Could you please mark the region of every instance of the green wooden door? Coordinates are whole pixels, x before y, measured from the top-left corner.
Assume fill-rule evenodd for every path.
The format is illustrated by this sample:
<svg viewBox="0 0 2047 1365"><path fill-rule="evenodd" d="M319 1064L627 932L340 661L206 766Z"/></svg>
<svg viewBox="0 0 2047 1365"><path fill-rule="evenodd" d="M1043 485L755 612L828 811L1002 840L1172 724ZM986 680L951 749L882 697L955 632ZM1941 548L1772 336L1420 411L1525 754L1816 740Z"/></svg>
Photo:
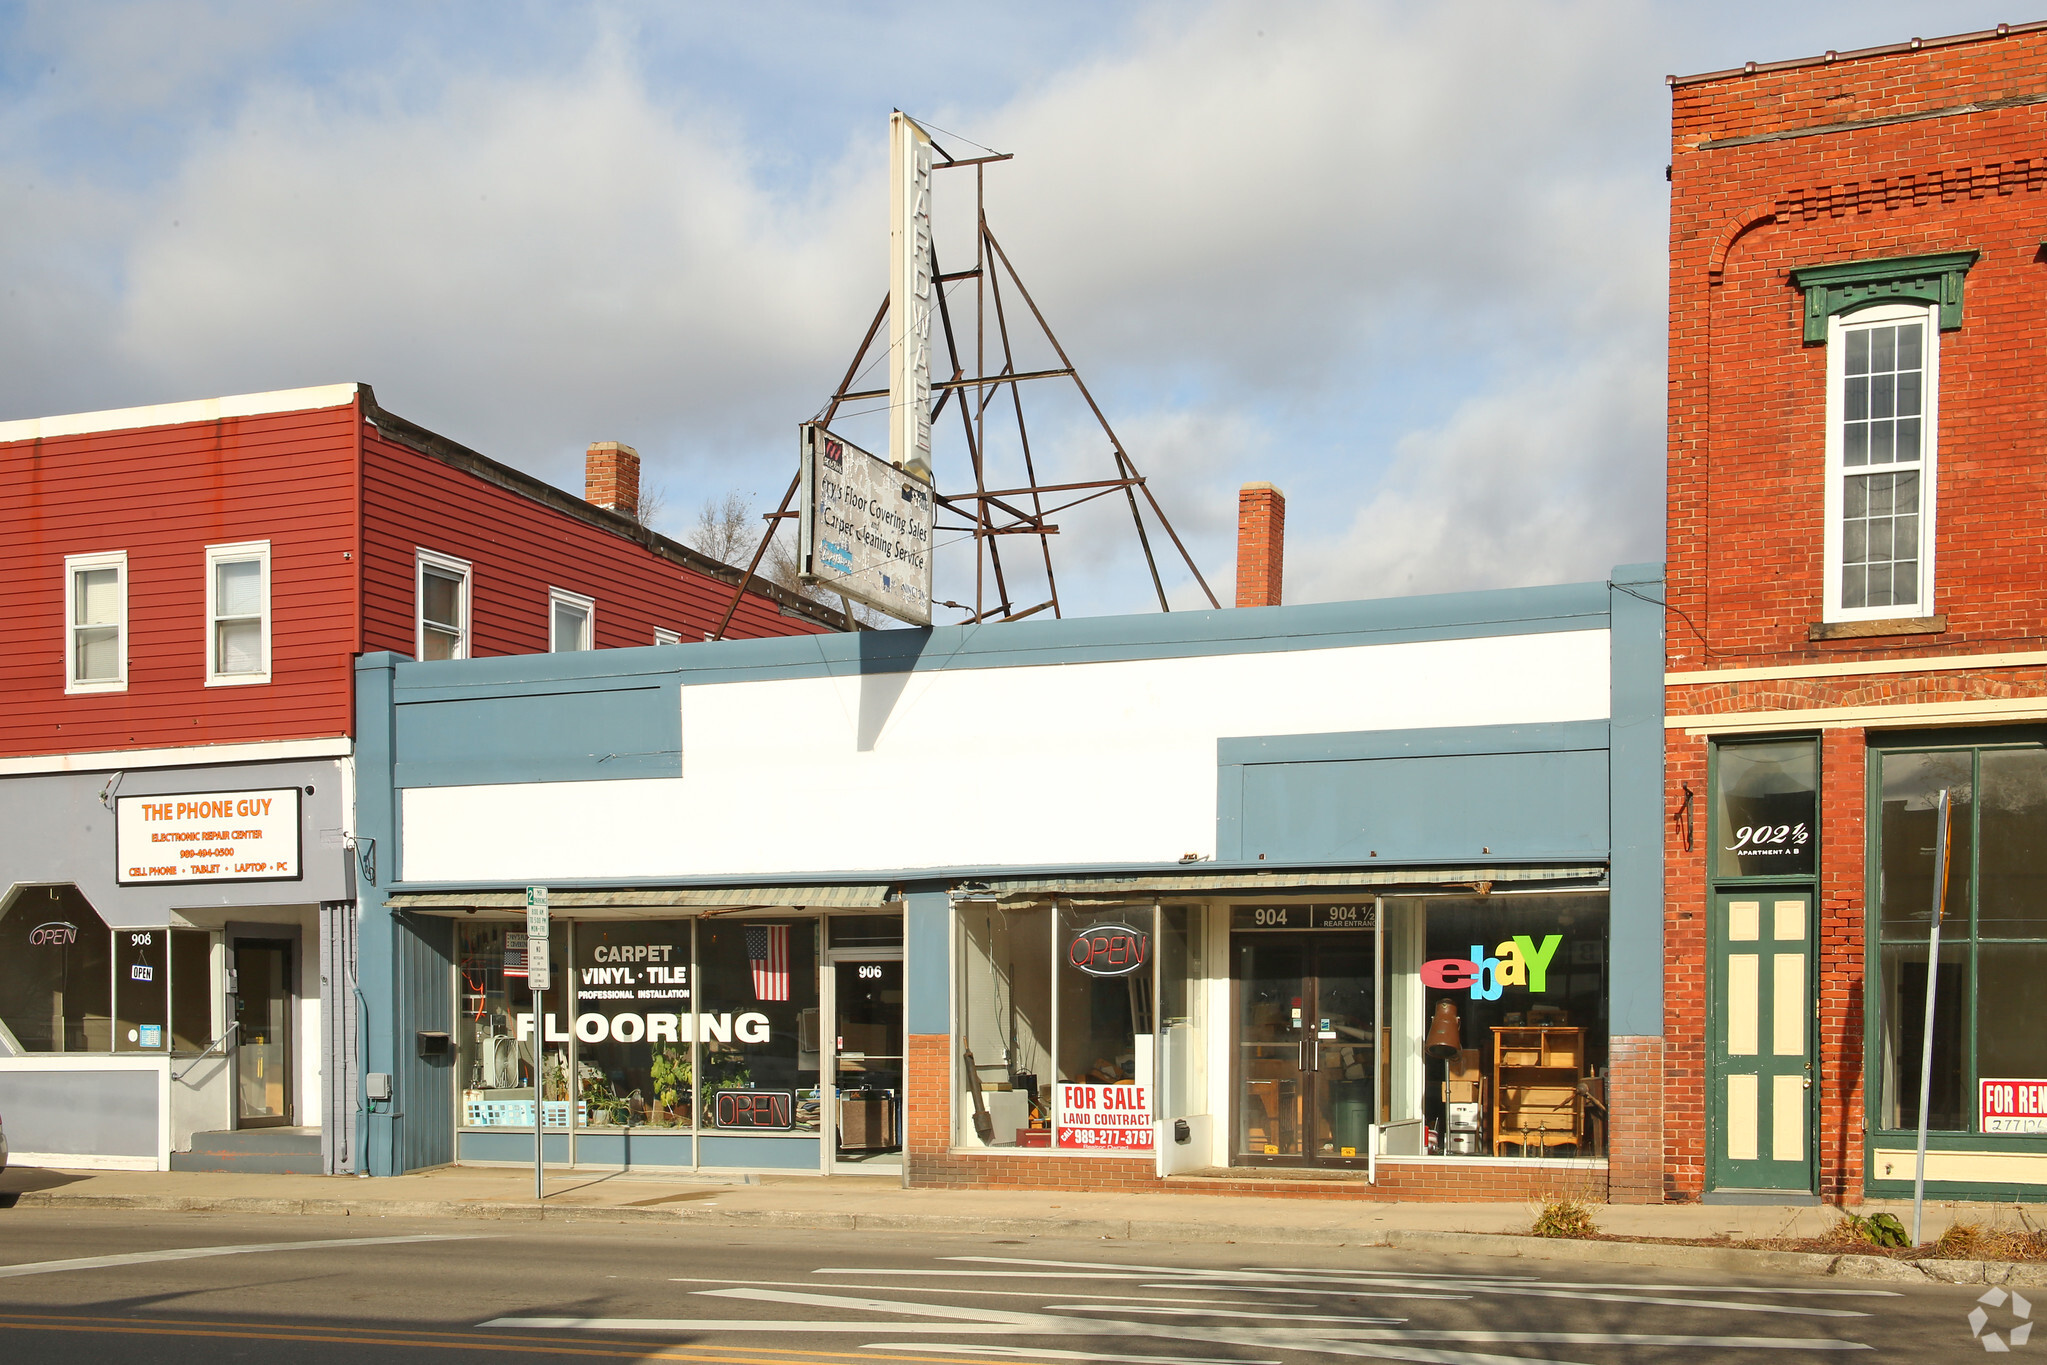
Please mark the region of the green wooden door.
<svg viewBox="0 0 2047 1365"><path fill-rule="evenodd" d="M1815 1072L1814 930L1811 893L1804 891L1744 891L1716 893L1710 923L1707 1104L1708 1124L1707 1188L1722 1191L1812 1192L1814 1188L1813 1080Z"/></svg>

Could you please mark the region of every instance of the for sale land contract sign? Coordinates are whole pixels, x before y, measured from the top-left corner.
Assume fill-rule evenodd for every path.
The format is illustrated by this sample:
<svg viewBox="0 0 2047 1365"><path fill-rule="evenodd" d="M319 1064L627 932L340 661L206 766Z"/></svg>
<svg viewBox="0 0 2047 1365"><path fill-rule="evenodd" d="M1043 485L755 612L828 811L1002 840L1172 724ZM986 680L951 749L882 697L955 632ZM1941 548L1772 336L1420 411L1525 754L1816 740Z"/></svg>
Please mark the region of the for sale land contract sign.
<svg viewBox="0 0 2047 1365"><path fill-rule="evenodd" d="M1103 1150L1151 1151L1153 1144L1153 1124L1148 1087L1134 1084L1107 1085L1062 1083L1055 1086L1055 1142L1062 1148L1093 1148Z"/></svg>

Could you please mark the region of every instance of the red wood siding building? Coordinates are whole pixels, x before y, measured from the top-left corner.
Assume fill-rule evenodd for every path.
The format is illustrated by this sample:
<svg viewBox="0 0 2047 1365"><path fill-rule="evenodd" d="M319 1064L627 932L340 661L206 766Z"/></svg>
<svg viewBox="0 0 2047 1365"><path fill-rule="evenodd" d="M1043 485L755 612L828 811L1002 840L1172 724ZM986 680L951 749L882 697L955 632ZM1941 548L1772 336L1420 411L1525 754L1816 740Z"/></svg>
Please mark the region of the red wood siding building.
<svg viewBox="0 0 2047 1365"><path fill-rule="evenodd" d="M13 608L0 623L0 759L342 736L350 733L352 656L365 650L417 651L416 550L427 549L471 564L468 653L477 656L548 650L550 587L593 599L596 648L654 645L657 627L697 641L716 626L741 573L383 411L366 385L336 386L0 425L0 577ZM269 543L269 682L208 686L208 546ZM67 691L66 556L125 553L125 688ZM830 630L836 615L755 579L726 632L733 639Z"/></svg>

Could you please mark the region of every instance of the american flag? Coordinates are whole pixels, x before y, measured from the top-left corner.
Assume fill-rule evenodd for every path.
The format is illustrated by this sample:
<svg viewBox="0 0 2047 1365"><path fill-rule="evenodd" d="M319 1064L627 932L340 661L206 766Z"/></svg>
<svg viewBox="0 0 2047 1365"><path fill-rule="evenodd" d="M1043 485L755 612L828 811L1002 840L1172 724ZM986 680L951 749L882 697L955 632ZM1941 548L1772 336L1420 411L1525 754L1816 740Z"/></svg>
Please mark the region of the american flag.
<svg viewBox="0 0 2047 1365"><path fill-rule="evenodd" d="M747 925L745 929L747 952L751 965L755 993L757 1001L786 1001L790 998L789 947L789 928L785 925Z"/></svg>

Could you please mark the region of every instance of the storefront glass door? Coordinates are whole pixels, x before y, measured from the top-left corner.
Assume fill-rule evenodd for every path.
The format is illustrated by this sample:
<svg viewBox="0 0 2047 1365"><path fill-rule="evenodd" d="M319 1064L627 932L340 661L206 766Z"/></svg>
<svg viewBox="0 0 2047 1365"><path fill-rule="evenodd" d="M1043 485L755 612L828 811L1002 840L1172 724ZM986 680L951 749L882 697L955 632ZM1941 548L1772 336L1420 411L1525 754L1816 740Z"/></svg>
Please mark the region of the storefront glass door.
<svg viewBox="0 0 2047 1365"><path fill-rule="evenodd" d="M235 1036L236 1127L290 1126L293 1122L291 1075L292 1065L292 943L286 940L237 939L232 952L235 975L234 1018L239 1025Z"/></svg>
<svg viewBox="0 0 2047 1365"><path fill-rule="evenodd" d="M1236 1036L1233 1159L1249 1164L1350 1165L1367 1161L1368 1129L1374 1115L1377 1050L1374 1046L1375 961L1371 936L1357 933L1253 933L1235 935Z"/></svg>
<svg viewBox="0 0 2047 1365"><path fill-rule="evenodd" d="M900 1161L904 1067L903 964L900 960L864 961L839 959L833 963L833 1106L836 1162L892 1165Z"/></svg>

